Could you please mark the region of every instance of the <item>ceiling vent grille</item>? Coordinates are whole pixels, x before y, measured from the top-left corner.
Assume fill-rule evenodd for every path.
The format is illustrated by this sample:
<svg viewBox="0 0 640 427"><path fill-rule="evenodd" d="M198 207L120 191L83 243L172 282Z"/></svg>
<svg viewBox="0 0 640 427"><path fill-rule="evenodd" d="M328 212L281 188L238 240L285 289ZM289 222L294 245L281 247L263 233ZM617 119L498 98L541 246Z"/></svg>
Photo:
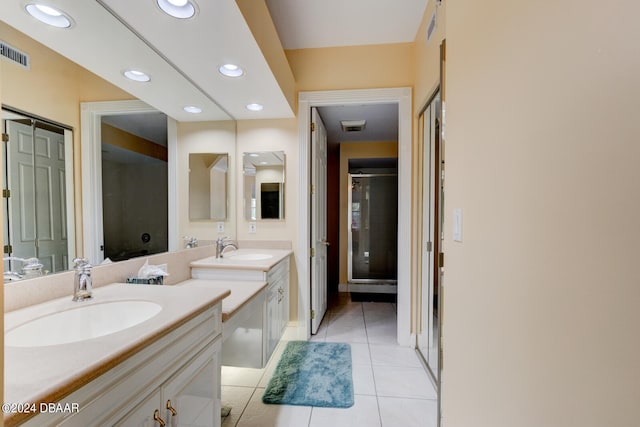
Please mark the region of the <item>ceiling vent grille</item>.
<svg viewBox="0 0 640 427"><path fill-rule="evenodd" d="M19 50L11 46L3 41L0 41L0 57L1 57L22 67L28 70L30 69L30 56L26 53Z"/></svg>
<svg viewBox="0 0 640 427"><path fill-rule="evenodd" d="M356 120L348 121L344 120L346 121L341 121L342 130L345 132L359 132L364 130L366 124L366 120Z"/></svg>

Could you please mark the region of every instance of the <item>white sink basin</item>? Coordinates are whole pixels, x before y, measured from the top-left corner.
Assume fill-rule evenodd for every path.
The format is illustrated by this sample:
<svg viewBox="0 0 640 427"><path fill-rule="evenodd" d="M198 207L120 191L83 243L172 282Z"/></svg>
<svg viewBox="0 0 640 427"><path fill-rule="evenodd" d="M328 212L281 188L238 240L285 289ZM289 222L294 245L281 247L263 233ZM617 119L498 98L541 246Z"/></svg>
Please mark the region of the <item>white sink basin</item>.
<svg viewBox="0 0 640 427"><path fill-rule="evenodd" d="M29 321L6 332L5 337L5 345L12 347L39 347L71 343L100 337L124 330L143 322L157 315L162 309L161 305L149 301L133 300L125 300L83 305L67 310L46 315Z"/></svg>
<svg viewBox="0 0 640 427"><path fill-rule="evenodd" d="M270 259L274 256L270 254L254 253L247 253L243 254L231 254L225 255L225 258L235 260L253 261Z"/></svg>

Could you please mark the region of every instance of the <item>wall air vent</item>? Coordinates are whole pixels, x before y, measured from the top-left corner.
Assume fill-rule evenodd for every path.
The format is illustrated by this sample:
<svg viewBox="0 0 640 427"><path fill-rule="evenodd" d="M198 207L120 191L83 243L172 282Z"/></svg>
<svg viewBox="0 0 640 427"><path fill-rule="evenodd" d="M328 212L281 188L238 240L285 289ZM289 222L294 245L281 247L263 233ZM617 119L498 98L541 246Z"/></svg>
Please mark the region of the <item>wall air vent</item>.
<svg viewBox="0 0 640 427"><path fill-rule="evenodd" d="M30 69L30 58L29 54L25 53L0 40L0 57L20 66L28 70Z"/></svg>
<svg viewBox="0 0 640 427"><path fill-rule="evenodd" d="M366 124L366 120L353 120L349 121L345 120L340 122L342 123L341 124L343 132L359 132L364 130Z"/></svg>

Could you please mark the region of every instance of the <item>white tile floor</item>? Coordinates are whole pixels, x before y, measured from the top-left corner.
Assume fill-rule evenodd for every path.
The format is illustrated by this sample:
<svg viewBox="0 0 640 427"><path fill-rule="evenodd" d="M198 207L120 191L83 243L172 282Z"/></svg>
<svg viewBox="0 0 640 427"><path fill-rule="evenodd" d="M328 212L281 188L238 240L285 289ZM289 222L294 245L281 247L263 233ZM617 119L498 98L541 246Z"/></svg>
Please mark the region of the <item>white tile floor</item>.
<svg viewBox="0 0 640 427"><path fill-rule="evenodd" d="M311 337L314 341L345 342L351 344L355 403L350 409L339 409L281 405L265 405L260 401L286 343L282 341L265 369L254 369L222 367L222 404L232 406L231 414L223 422L223 427L285 427L325 427L376 427L435 427L437 414L436 393L414 350L398 346L396 340L396 305L391 303L351 302L344 293L341 298L330 307L317 334Z"/></svg>

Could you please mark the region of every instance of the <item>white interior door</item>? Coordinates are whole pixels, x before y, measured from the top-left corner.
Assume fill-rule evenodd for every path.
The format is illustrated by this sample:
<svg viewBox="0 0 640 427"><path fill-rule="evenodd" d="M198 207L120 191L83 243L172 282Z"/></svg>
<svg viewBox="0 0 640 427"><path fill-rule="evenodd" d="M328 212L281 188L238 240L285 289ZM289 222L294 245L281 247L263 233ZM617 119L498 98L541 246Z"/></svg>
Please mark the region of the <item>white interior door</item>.
<svg viewBox="0 0 640 427"><path fill-rule="evenodd" d="M49 272L65 271L68 265L68 240L66 212L65 138L64 134L14 121L7 121L7 130L9 135L8 150L9 163L8 186L11 191L9 202L10 243L12 247L12 255L22 258L37 257Z"/></svg>
<svg viewBox="0 0 640 427"><path fill-rule="evenodd" d="M311 216L312 220L311 229L312 256L311 261L311 309L312 317L311 326L311 334L316 334L327 307L327 248L329 244L327 240L326 209L326 183L327 155L326 151L327 141L326 129L316 109L312 107L312 129L311 133L312 167L312 177L313 189L311 197Z"/></svg>
<svg viewBox="0 0 640 427"><path fill-rule="evenodd" d="M11 255L20 258L37 257L36 246L35 191L33 141L33 129L31 125L15 121L6 121L6 128L9 136L8 149L8 164L7 187L12 195L7 199L8 205L9 239L4 242L11 245ZM13 270L18 271L23 266L19 263L11 266Z"/></svg>

